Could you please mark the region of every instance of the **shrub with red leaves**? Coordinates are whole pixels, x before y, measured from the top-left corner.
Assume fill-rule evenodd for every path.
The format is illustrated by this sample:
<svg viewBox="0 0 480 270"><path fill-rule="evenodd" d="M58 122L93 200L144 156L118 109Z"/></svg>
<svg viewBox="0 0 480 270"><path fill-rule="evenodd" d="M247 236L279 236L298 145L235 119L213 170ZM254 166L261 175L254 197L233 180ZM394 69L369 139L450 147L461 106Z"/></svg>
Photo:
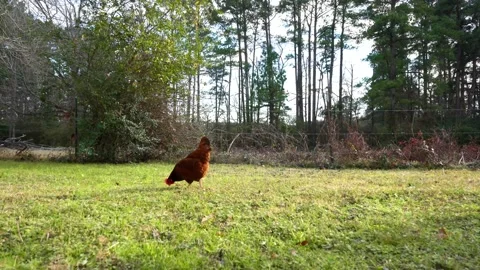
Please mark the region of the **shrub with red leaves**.
<svg viewBox="0 0 480 270"><path fill-rule="evenodd" d="M426 143L430 148L434 155L435 160L431 160L436 163L449 164L454 161L458 160L460 153L460 148L456 142L450 134L445 131L443 131L440 133L435 132L434 136L433 136L426 141Z"/></svg>
<svg viewBox="0 0 480 270"><path fill-rule="evenodd" d="M362 134L354 129L349 129L348 133L345 138L341 141L336 141L333 143L334 147L334 151L336 155L336 159L342 163L347 163L358 160L360 158L364 158L369 147Z"/></svg>
<svg viewBox="0 0 480 270"><path fill-rule="evenodd" d="M439 132L435 132L433 136L427 139L423 139L423 135L420 131L416 137L412 137L407 141L399 142L403 156L407 161L415 161L423 163L445 165L450 164L459 160L463 152L464 156L468 151L468 156L475 156L475 145L472 145L469 149L461 150L461 149L451 135L445 131Z"/></svg>
<svg viewBox="0 0 480 270"><path fill-rule="evenodd" d="M463 161L468 163L469 162L475 162L480 160L480 145L473 143L469 143L471 144L464 145L461 150Z"/></svg>
<svg viewBox="0 0 480 270"><path fill-rule="evenodd" d="M434 153L430 147L427 144L426 140L424 140L423 135L420 131L415 138L413 137L406 141L399 142L403 156L408 161L416 161L424 163L429 161Z"/></svg>
<svg viewBox="0 0 480 270"><path fill-rule="evenodd" d="M368 149L368 145L364 138L362 134L355 130L351 129L349 129L349 131L344 141L346 145L351 147L353 151L358 152L362 152Z"/></svg>

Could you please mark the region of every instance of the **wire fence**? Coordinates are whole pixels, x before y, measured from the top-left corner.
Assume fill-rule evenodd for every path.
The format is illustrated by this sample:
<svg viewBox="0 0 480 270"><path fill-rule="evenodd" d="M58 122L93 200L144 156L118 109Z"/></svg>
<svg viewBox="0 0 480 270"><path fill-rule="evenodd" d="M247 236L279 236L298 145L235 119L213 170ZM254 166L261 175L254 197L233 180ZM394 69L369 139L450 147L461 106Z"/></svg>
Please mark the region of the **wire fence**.
<svg viewBox="0 0 480 270"><path fill-rule="evenodd" d="M293 126L285 126L282 128L273 128L267 124L232 124L229 129L224 122L217 125L214 123L194 123L194 132L189 136L192 137L201 133L212 136L219 139L232 140L236 137L262 140L267 138L274 139L296 138L296 140L300 140L308 138L317 142L324 143L328 143L330 137L333 136L337 139L342 139L352 134L352 132L360 133L364 137L370 139L380 138L384 143L395 143L401 138L416 137L420 132L424 137L436 136L443 133L456 138L460 137L464 138L463 143L470 138L473 141L480 139L480 119L474 124L466 127L452 125L448 127L436 126L422 126L421 124L411 125L397 126L395 131L387 131L384 123L372 125L366 121L360 124L356 124L352 126L346 125L341 131L337 124L333 131L329 131L327 124L319 122L314 132L309 131L308 125L305 129L307 131L299 131ZM14 136L9 136L11 132L7 123L0 122L0 140L4 140L10 138L21 138L28 141L31 146L35 145L39 148L70 147L74 145L75 126L72 121L57 121L57 123L43 126L41 124L31 125L32 118L24 122L18 121L15 128ZM34 122L40 123L43 119L34 119ZM178 135L185 136L183 133Z"/></svg>
<svg viewBox="0 0 480 270"><path fill-rule="evenodd" d="M451 163L453 160L467 162L478 159L480 155L480 147L474 148L480 144L480 110L474 110L452 109L439 110L435 109L387 110L364 111L372 115L353 119L351 126L346 123L341 127L337 122L330 126L323 120L317 122L314 129L306 122L303 131L298 131L294 124L281 124L278 128L268 124L257 123L251 124L200 122L202 123L176 123L184 128L169 131L174 139L164 143L177 144L173 147L165 147L171 149L177 149L175 153L167 156L174 160L182 156L194 147L199 136L206 135L210 137L216 154L215 161L238 163L244 162L257 164L274 163L301 166L308 164L322 165L343 160L381 159L381 155L406 160L429 160L435 163ZM80 130L76 137L74 119L54 117L50 119L33 115L19 116L14 127L13 137L10 124L4 119L0 119L0 149L14 155L38 152L44 153L48 156L57 156L62 153L67 156L75 154L75 143L82 140L84 130ZM393 131L388 128L388 119L381 115L393 112L400 114L412 113L417 114L428 113L445 114L449 117L423 118L419 116L412 121L407 117L399 117ZM450 121L457 111L466 117L460 118L460 122ZM164 140L159 135L158 140Z"/></svg>

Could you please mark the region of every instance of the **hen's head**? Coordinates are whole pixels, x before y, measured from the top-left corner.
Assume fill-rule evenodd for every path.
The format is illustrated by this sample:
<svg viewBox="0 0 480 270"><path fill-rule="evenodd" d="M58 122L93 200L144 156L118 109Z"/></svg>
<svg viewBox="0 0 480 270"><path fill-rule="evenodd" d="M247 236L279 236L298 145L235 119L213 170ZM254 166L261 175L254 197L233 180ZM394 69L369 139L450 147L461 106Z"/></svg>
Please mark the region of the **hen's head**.
<svg viewBox="0 0 480 270"><path fill-rule="evenodd" d="M210 140L205 136L203 136L200 141L198 148L204 149L207 150L211 150L210 145Z"/></svg>
<svg viewBox="0 0 480 270"><path fill-rule="evenodd" d="M165 183L169 186L175 183L174 182L172 179L167 179L169 178L165 179Z"/></svg>

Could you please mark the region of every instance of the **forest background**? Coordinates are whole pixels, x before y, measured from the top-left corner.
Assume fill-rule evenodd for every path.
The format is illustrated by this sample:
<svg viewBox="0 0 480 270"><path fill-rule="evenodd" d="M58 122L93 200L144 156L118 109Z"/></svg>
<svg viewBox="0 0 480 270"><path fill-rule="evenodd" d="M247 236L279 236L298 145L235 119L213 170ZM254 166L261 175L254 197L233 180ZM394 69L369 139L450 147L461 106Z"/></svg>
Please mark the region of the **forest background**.
<svg viewBox="0 0 480 270"><path fill-rule="evenodd" d="M0 0L0 136L3 146L27 145L32 146L67 147L73 151L69 158L86 161L122 162L177 158L193 147L201 135L209 135L216 151L213 161L310 166L338 166L395 167L422 164L437 166L478 163L480 155L480 92L478 70L480 50L480 2L474 1L388 0L283 0L279 1L221 0L112 1L82 0L30 1ZM350 53L365 50L369 45L367 58ZM350 63L368 61L370 70Z"/></svg>

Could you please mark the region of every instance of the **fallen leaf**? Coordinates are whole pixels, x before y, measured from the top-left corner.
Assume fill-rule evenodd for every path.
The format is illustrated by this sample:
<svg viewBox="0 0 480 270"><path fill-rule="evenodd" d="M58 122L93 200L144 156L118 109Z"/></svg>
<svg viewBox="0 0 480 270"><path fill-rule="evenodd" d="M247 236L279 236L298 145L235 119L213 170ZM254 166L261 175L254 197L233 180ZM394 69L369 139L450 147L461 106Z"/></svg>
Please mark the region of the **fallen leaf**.
<svg viewBox="0 0 480 270"><path fill-rule="evenodd" d="M152 236L154 239L158 239L160 238L160 234L158 230L156 228L152 230Z"/></svg>
<svg viewBox="0 0 480 270"><path fill-rule="evenodd" d="M107 237L101 235L101 236L98 237L99 244L103 246L107 244L109 241Z"/></svg>
<svg viewBox="0 0 480 270"><path fill-rule="evenodd" d="M308 240L304 240L300 242L299 241L298 245L304 246L308 245Z"/></svg>
<svg viewBox="0 0 480 270"><path fill-rule="evenodd" d="M448 234L445 228L443 227L441 227L438 232L437 235L438 238L440 239L444 239L448 238Z"/></svg>
<svg viewBox="0 0 480 270"><path fill-rule="evenodd" d="M202 218L201 223L205 223L206 222L212 218L213 218L214 215L212 214L207 216L206 216Z"/></svg>
<svg viewBox="0 0 480 270"><path fill-rule="evenodd" d="M96 259L101 261L105 260L110 256L110 252L108 250L104 250L102 249L97 252Z"/></svg>
<svg viewBox="0 0 480 270"><path fill-rule="evenodd" d="M272 253L271 255L271 259L275 259L279 256L275 253Z"/></svg>
<svg viewBox="0 0 480 270"><path fill-rule="evenodd" d="M60 257L55 257L50 263L47 268L47 269L52 270L62 270L69 269L68 266L64 260Z"/></svg>

